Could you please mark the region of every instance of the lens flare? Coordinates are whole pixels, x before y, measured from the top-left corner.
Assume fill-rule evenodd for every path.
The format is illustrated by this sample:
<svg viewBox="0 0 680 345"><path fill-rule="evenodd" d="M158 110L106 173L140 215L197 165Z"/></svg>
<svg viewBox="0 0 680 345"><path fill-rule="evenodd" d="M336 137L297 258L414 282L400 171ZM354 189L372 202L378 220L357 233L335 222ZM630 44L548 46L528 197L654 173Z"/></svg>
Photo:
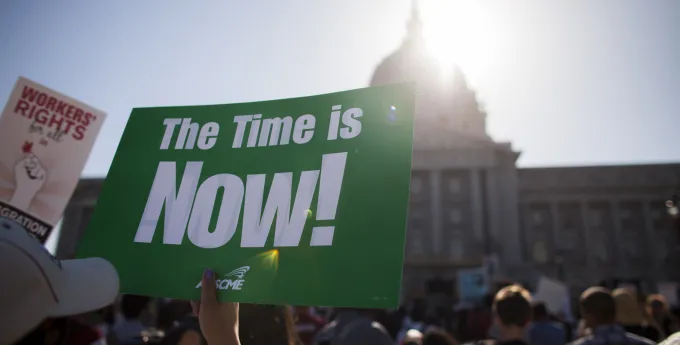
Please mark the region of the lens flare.
<svg viewBox="0 0 680 345"><path fill-rule="evenodd" d="M268 267L272 269L276 272L278 271L279 257L279 250L277 249L273 249L259 254L256 256L263 261L265 267Z"/></svg>

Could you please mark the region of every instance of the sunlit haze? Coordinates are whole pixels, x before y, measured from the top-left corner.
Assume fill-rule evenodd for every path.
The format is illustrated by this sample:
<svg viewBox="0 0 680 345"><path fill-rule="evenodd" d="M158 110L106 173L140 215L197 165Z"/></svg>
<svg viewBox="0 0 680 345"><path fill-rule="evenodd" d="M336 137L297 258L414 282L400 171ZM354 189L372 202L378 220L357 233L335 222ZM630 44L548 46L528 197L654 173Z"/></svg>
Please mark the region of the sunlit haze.
<svg viewBox="0 0 680 345"><path fill-rule="evenodd" d="M303 96L366 87L376 66L402 44L411 12L411 0L169 1L99 1L75 0L66 2L13 0L0 2L0 99L4 104L18 76L25 76L109 113L83 175L105 177L132 107L228 103ZM428 48L443 65L458 61L488 114L488 132L497 141L510 141L521 153L518 166L583 165L680 161L676 138L680 124L678 101L680 97L680 39L680 1L604 0L484 0L470 1L421 0L420 6Z"/></svg>
<svg viewBox="0 0 680 345"><path fill-rule="evenodd" d="M438 61L445 72L455 63L459 65L465 71L467 78L474 82L486 77L483 72L490 70L492 64L497 63L497 59L503 58L498 54L502 43L506 42L502 39L503 33L495 29L496 18L492 18L490 13L480 8L480 1L466 0L432 0L422 2L421 10L424 26L424 32L428 50Z"/></svg>

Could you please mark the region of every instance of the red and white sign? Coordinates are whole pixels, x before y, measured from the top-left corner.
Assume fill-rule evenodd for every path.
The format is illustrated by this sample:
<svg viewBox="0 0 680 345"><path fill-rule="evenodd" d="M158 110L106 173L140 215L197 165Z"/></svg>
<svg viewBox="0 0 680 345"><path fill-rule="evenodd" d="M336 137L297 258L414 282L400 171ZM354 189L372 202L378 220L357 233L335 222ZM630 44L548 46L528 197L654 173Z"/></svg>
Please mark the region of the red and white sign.
<svg viewBox="0 0 680 345"><path fill-rule="evenodd" d="M81 102L24 78L19 78L0 117L0 216L12 219L36 236L44 243L58 222L76 187L96 138L105 118L106 114Z"/></svg>

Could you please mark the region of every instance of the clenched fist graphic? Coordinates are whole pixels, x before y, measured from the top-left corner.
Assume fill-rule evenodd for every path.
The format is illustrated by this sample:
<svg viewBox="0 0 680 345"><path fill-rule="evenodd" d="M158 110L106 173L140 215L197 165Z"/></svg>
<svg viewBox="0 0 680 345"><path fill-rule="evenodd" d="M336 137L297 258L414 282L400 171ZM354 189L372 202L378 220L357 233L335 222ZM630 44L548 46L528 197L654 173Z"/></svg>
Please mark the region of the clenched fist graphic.
<svg viewBox="0 0 680 345"><path fill-rule="evenodd" d="M14 166L14 174L16 187L12 196L9 201L12 206L27 211L34 197L44 184L47 176L47 173L41 164L37 156L31 153L29 153Z"/></svg>

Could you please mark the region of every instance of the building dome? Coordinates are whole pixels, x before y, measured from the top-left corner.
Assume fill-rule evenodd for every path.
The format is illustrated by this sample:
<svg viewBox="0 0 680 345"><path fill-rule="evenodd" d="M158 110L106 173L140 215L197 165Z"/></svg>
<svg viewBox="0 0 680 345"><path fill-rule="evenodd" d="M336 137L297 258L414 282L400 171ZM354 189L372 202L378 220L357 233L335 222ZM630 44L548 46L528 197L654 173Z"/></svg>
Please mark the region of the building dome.
<svg viewBox="0 0 680 345"><path fill-rule="evenodd" d="M413 81L417 83L416 110L416 138L422 135L426 136L454 134L458 137L467 137L475 139L491 140L486 133L485 119L486 115L479 107L474 90L470 90L462 72L457 65L447 66L442 66L438 60L427 51L422 30L422 24L417 4L414 0L411 18L407 26L407 34L402 44L397 50L382 61L375 70L370 83L371 86Z"/></svg>

